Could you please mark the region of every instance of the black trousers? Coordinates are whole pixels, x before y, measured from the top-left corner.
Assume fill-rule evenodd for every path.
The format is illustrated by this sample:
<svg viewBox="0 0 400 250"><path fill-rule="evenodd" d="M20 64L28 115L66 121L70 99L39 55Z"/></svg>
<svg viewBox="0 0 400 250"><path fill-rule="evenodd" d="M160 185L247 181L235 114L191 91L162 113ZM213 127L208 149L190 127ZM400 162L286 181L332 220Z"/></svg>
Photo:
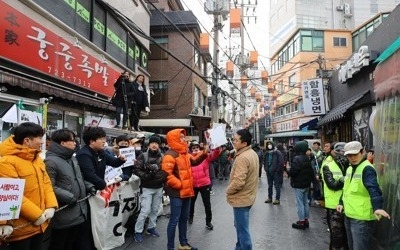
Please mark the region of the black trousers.
<svg viewBox="0 0 400 250"><path fill-rule="evenodd" d="M90 229L88 224L89 223L85 222L78 225L74 226L70 228L62 229L52 229L51 241L48 250L81 250L92 249Z"/></svg>
<svg viewBox="0 0 400 250"><path fill-rule="evenodd" d="M190 218L193 218L194 214L195 203L198 196L199 191L200 192L205 209L206 217L206 222L211 222L212 218L211 206L210 197L210 192L209 190L210 186L206 186L202 187L197 187L199 188L194 187L194 190L195 196L191 198L190 208L189 215Z"/></svg>
<svg viewBox="0 0 400 250"><path fill-rule="evenodd" d="M141 111L144 110L144 107L136 105L132 105L131 111L130 122L131 126L136 130L139 130L138 123L139 125L140 115Z"/></svg>
<svg viewBox="0 0 400 250"><path fill-rule="evenodd" d="M15 250L40 250L47 249L47 245L45 241L47 237L48 231L49 233L49 228L45 231L47 232L37 234L25 239L12 242L11 243L10 241L8 246L2 246L5 247L0 249Z"/></svg>

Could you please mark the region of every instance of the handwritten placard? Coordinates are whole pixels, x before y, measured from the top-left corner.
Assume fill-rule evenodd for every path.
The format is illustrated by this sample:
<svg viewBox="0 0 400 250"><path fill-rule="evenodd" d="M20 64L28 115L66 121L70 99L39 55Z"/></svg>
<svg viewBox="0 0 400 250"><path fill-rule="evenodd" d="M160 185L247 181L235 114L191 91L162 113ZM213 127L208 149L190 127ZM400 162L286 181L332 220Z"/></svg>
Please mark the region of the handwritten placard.
<svg viewBox="0 0 400 250"><path fill-rule="evenodd" d="M0 220L8 220L15 219L19 218L21 207L25 182L25 179L4 178L0 178Z"/></svg>
<svg viewBox="0 0 400 250"><path fill-rule="evenodd" d="M119 153L125 155L126 159L127 159L125 163L121 166L122 168L134 165L135 157L135 148L133 147L129 147L127 148L123 148L119 149Z"/></svg>

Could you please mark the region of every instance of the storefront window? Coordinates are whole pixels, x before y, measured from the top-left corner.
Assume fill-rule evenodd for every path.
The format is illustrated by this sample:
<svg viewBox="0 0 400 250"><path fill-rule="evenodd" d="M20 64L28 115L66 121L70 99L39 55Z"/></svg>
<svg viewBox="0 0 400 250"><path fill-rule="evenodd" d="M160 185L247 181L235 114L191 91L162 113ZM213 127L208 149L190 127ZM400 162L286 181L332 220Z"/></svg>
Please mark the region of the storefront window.
<svg viewBox="0 0 400 250"><path fill-rule="evenodd" d="M62 111L57 109L51 108L49 108L47 114L47 131L50 133L55 130L64 128L63 127L63 118Z"/></svg>

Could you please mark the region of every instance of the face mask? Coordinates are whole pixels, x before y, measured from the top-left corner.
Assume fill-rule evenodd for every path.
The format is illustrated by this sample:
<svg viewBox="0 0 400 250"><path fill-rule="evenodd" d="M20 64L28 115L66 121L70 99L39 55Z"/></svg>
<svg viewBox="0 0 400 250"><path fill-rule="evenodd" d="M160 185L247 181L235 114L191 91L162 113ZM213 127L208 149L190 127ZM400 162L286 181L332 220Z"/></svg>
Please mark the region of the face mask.
<svg viewBox="0 0 400 250"><path fill-rule="evenodd" d="M142 147L139 146L135 147L135 150L141 150L141 148Z"/></svg>
<svg viewBox="0 0 400 250"><path fill-rule="evenodd" d="M273 148L272 145L268 145L267 148L271 150Z"/></svg>

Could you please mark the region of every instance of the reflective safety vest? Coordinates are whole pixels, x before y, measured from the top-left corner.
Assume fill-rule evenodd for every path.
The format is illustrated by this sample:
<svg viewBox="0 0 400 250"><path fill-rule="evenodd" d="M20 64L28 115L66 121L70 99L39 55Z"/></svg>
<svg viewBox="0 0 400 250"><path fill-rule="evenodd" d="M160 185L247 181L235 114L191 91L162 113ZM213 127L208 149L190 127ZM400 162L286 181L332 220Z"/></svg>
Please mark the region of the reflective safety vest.
<svg viewBox="0 0 400 250"><path fill-rule="evenodd" d="M346 173L343 191L343 198L344 212L347 217L354 219L368 221L375 220L373 209L370 196L368 191L364 185L362 179L362 175L363 171L367 166L371 166L371 164L368 160L364 160L363 162L358 165L352 177L351 175L353 170L352 165L348 168Z"/></svg>
<svg viewBox="0 0 400 250"><path fill-rule="evenodd" d="M336 208L339 203L340 198L343 192L343 190L330 190L325 181L324 183L324 191L325 203L325 207L331 209L336 209ZM339 179L344 176L340 168L335 161L330 161L327 165L329 169L333 175L334 180L339 180Z"/></svg>
<svg viewBox="0 0 400 250"><path fill-rule="evenodd" d="M326 164L327 166L330 162L334 161L332 156L330 155L328 156L323 160L321 165L320 168L320 174L322 177L323 172L322 174L322 169Z"/></svg>

